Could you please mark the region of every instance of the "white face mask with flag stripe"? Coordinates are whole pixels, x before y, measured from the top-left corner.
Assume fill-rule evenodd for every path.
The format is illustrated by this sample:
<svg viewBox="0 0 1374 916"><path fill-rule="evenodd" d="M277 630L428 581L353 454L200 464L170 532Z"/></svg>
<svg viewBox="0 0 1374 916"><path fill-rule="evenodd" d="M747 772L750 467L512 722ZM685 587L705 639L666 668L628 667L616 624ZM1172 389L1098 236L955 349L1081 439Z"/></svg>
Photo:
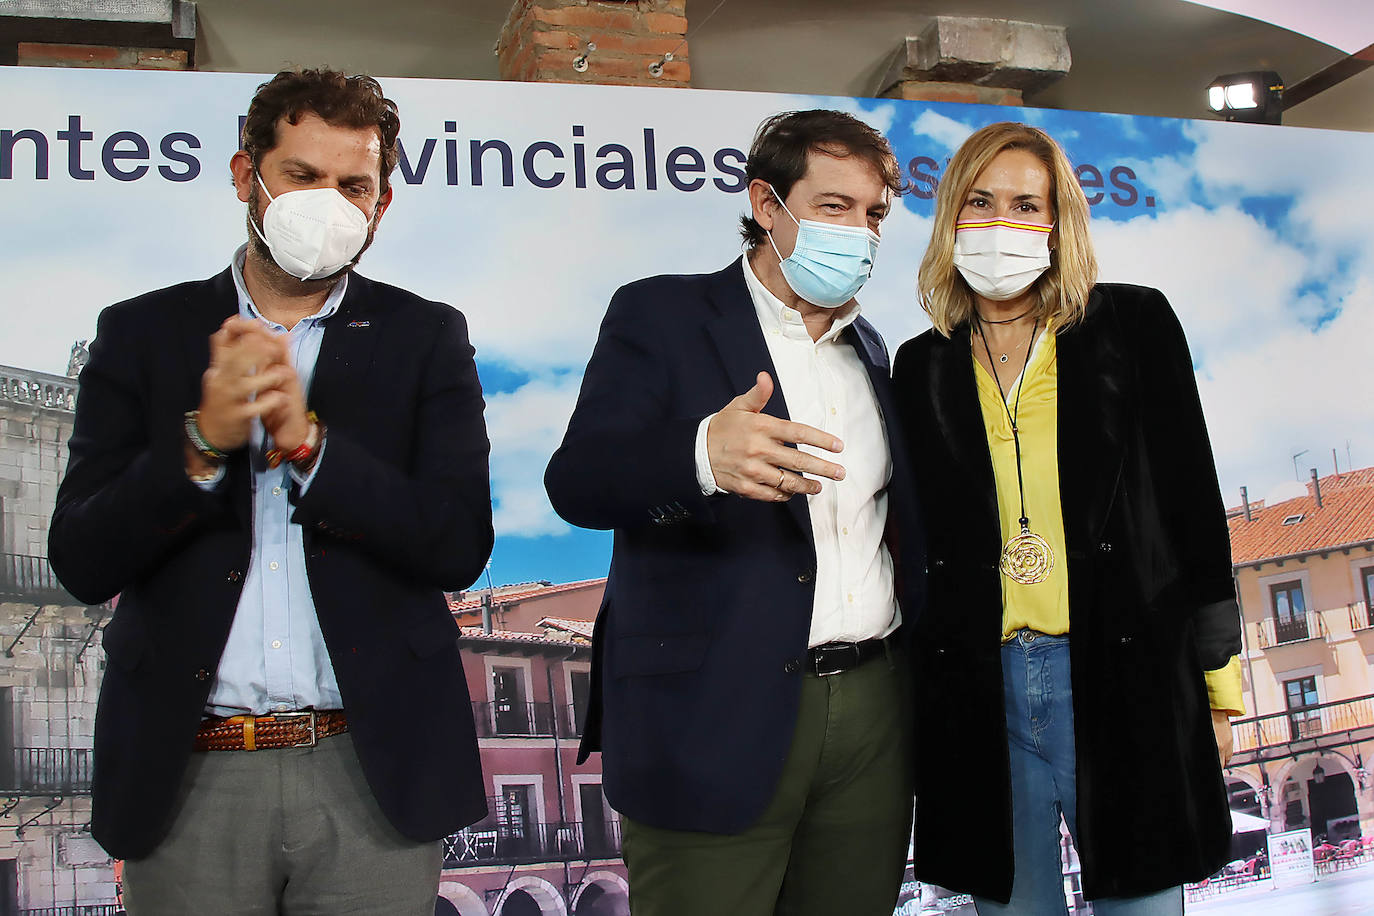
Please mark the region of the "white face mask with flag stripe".
<svg viewBox="0 0 1374 916"><path fill-rule="evenodd" d="M956 222L953 261L960 273L975 293L989 300L1000 301L1014 298L1025 292L1051 264L1048 238L1054 226L1004 219Z"/></svg>

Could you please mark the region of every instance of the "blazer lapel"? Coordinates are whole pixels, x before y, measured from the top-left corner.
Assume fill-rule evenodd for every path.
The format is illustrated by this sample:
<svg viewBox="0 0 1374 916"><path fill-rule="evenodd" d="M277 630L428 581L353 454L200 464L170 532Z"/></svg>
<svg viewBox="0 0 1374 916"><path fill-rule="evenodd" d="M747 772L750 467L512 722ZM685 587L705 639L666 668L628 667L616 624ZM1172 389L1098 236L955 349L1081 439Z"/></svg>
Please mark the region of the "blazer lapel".
<svg viewBox="0 0 1374 916"><path fill-rule="evenodd" d="M370 281L356 274L350 274L346 293L338 311L325 321L325 332L307 398L310 409L317 411L325 423L350 413L351 394L366 384L373 364L375 347L382 328L379 316L373 306Z"/></svg>
<svg viewBox="0 0 1374 916"><path fill-rule="evenodd" d="M767 371L775 384L773 393L762 412L784 420L790 420L783 390L766 344L744 276L742 257L711 277L707 293L719 315L705 325L726 371L734 395L742 394L754 386L758 372ZM805 498L791 498L784 505L811 541L812 535L808 509Z"/></svg>
<svg viewBox="0 0 1374 916"><path fill-rule="evenodd" d="M965 324L955 330L948 340L935 333L931 354L929 384L931 388L930 398L937 427L956 464L966 477L965 492L979 496L974 506L981 518L973 520L973 527L991 529L1000 545L1000 512L997 500L995 477L977 387L969 326Z"/></svg>
<svg viewBox="0 0 1374 916"><path fill-rule="evenodd" d="M850 325L842 335L854 349L868 373L887 435L893 466L893 486L889 488L903 490L908 469L905 440L897 424L898 415L892 386L890 368L885 348L876 330L865 321L859 320Z"/></svg>
<svg viewBox="0 0 1374 916"><path fill-rule="evenodd" d="M1058 335L1058 463L1066 542L1070 554L1091 551L1110 509L1124 459L1128 393L1132 372L1116 328L1109 325L1111 311L1099 308L1102 293L1093 290L1083 322Z"/></svg>

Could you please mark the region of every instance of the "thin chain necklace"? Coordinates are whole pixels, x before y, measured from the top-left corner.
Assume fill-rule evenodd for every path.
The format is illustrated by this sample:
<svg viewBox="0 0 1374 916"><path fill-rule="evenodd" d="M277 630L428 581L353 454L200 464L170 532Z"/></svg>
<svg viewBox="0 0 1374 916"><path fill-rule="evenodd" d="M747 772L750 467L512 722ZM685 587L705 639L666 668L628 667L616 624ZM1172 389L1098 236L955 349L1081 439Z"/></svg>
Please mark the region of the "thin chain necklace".
<svg viewBox="0 0 1374 916"><path fill-rule="evenodd" d="M986 350L987 342L981 330L981 324L994 325L1003 325L1012 323L1020 320L1028 315L1035 309L1033 305L1024 312L1012 318L997 320L988 320L975 309L975 314L980 325L979 332L983 339ZM1008 362L1009 352L1002 352L999 357L998 362L1004 364ZM990 350L988 356L991 365L992 359ZM1032 340L1035 338L1033 330ZM1028 358L1029 356L1029 343L1028 345Z"/></svg>
<svg viewBox="0 0 1374 916"><path fill-rule="evenodd" d="M1006 393L1002 388L986 337L979 323L978 330L1013 434L1016 462L1018 490L1020 504L1019 533L1005 543L1000 560L1000 568L1007 577L1021 584L1035 584L1045 581L1054 566L1054 554L1048 542L1041 536L1030 531L1026 509L1018 421L1021 395L1024 389L1031 351L1038 329L1038 317L1034 323L1016 395L1015 408L1008 404Z"/></svg>

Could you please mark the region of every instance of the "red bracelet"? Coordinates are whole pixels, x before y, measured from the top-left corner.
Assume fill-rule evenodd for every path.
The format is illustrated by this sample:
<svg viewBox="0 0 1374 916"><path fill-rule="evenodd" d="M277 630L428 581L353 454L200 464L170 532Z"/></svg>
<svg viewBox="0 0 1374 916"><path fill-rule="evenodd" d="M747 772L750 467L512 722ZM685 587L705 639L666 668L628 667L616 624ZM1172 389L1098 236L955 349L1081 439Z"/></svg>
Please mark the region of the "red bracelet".
<svg viewBox="0 0 1374 916"><path fill-rule="evenodd" d="M308 460L315 454L320 438L320 428L317 415L312 411L306 415L311 424L305 440L289 453L277 448L268 449L265 455L268 466L274 469L280 466L284 462L298 463Z"/></svg>

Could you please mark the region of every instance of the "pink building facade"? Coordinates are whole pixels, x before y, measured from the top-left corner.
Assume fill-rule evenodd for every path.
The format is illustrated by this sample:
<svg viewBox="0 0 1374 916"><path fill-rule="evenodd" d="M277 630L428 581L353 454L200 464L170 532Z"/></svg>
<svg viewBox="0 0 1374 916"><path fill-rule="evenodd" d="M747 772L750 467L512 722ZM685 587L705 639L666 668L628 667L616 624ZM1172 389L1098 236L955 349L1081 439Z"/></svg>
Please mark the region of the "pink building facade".
<svg viewBox="0 0 1374 916"><path fill-rule="evenodd" d="M620 849L620 821L603 796L599 755L578 766L576 756L589 694L592 622L605 580L559 586L537 583L514 591L496 589L494 605L503 625L520 624L524 630L463 626L460 647L477 730L488 799L488 817L447 840L437 916L628 916L628 886ZM465 624L471 611L471 593L454 602L455 617Z"/></svg>

